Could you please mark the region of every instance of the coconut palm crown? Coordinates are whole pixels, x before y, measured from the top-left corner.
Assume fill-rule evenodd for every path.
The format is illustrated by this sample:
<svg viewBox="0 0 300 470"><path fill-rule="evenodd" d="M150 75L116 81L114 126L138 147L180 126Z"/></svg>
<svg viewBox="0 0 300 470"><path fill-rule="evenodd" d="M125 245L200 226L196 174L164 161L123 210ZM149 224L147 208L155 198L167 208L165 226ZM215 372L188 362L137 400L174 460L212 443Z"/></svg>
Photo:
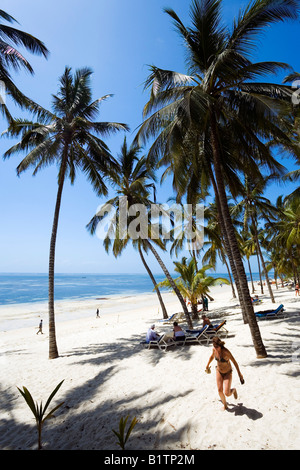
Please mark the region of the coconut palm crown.
<svg viewBox="0 0 300 470"><path fill-rule="evenodd" d="M25 105L29 106L35 104L21 92L14 83L11 76L10 70L14 70L17 71L23 68L24 69L31 74L34 72L32 66L19 50L19 45L34 54L41 55L47 58L49 53L47 48L42 41L30 34L3 23L3 20L9 24L17 23L17 20L3 10L0 10L0 80L4 83L6 93L10 95L17 104L21 106ZM5 105L0 107L0 108L5 115L9 118L11 117Z"/></svg>
<svg viewBox="0 0 300 470"><path fill-rule="evenodd" d="M94 120L99 111L99 104L112 95L107 95L92 102L92 96L90 79L92 72L89 68L83 68L76 71L73 76L70 68L66 67L60 81L60 86L58 94L53 96L53 113L40 106L36 106L37 122L28 121L23 119L16 119L11 122L5 134L11 137L20 137L20 141L5 152L4 158L7 158L18 152L25 152L26 155L16 168L18 175L32 167L34 175L51 164L58 164L58 187L50 245L49 266L49 358L53 359L59 355L56 343L54 309L54 269L56 238L62 193L65 180L69 178L73 185L78 170L84 173L91 185L98 195L102 195L108 192L103 178L116 166L116 162L105 143L100 137L122 130L127 131L129 127L125 124L114 122L98 122Z"/></svg>
<svg viewBox="0 0 300 470"><path fill-rule="evenodd" d="M229 284L228 279L219 277L215 278L205 272L213 267L209 265L202 266L202 269L197 269L194 257L189 260L184 256L181 261L174 261L174 268L175 272L179 273L179 277L174 280L183 297L189 300L193 314L193 319L198 319L197 308L197 301L204 296L208 294L212 286L222 283ZM171 286L168 279L167 279L159 283L159 286L164 287L171 288Z"/></svg>
<svg viewBox="0 0 300 470"><path fill-rule="evenodd" d="M186 26L172 8L164 10L172 19L176 30L185 45L187 74L152 66L144 87L150 88L150 98L144 109L145 118L137 134L137 141L143 142L153 138L148 157L153 162L168 164L172 161L172 171L178 175L182 174L182 160L190 158L190 153L184 150L194 145L202 159L192 170L196 175L199 169L198 182L204 171L209 177L214 190L223 235L232 270L237 284L241 306L248 321L258 358L267 356L255 318L245 272L229 211L226 191L229 187L232 192L238 181L238 172L250 167L256 172L258 167L272 170L279 166L265 143L269 140L290 144L288 133L290 129L288 121L282 117L289 112L291 100L291 89L284 85L258 82L261 76L289 69L289 64L274 61L252 62L251 57L259 44L258 39L265 29L275 23L288 20L297 20L299 13L300 0L254 0L247 5L229 27L222 21L222 0L192 0L190 8L191 26Z"/></svg>
<svg viewBox="0 0 300 470"><path fill-rule="evenodd" d="M98 232L103 241L106 251L112 250L115 257L119 256L125 247L130 243L138 250L143 263L154 284L155 289L159 297L164 317L167 316L157 285L150 270L145 261L143 252L152 252L169 281L181 304L187 319L190 328L193 328L191 320L184 300L154 245L165 251L167 247L159 234L159 223L156 223L156 217L152 219L151 208L155 203L155 172L148 166L145 156L138 157L140 147L133 144L128 148L125 137L118 161L117 168L109 174L109 178L115 190L115 196L103 204L87 225L87 229L93 234ZM100 233L106 223L108 229ZM152 190L154 192L152 201L151 194Z"/></svg>

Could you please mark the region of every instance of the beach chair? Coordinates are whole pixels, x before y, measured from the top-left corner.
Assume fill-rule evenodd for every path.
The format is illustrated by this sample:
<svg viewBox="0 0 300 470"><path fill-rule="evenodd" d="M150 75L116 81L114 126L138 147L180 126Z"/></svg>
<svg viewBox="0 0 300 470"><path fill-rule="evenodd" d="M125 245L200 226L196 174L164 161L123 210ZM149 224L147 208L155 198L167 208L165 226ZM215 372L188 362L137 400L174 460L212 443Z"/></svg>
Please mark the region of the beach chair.
<svg viewBox="0 0 300 470"><path fill-rule="evenodd" d="M160 320L164 323L162 324L166 324L173 323L175 321L177 321L179 323L185 321L185 316L183 312L177 312L172 315L167 319Z"/></svg>
<svg viewBox="0 0 300 470"><path fill-rule="evenodd" d="M176 337L174 337L174 340L173 340L176 346L177 345L185 345L186 339L187 336L185 334L184 336Z"/></svg>
<svg viewBox="0 0 300 470"><path fill-rule="evenodd" d="M157 347L161 350L162 350L166 351L168 347L174 346L175 345L175 341L171 338L170 337L168 341L165 341L164 337L166 336L164 332L157 340L152 340L146 345L147 349L149 349L152 347Z"/></svg>
<svg viewBox="0 0 300 470"><path fill-rule="evenodd" d="M157 320L160 322L164 322L169 323L167 322L175 321L174 316L178 314L176 313L172 314L169 318L165 319Z"/></svg>
<svg viewBox="0 0 300 470"><path fill-rule="evenodd" d="M206 325L206 326L199 330L186 330L187 336L186 334L185 343L186 344L196 343L201 344L208 344L210 339L211 338L207 335L207 331L210 325Z"/></svg>
<svg viewBox="0 0 300 470"><path fill-rule="evenodd" d="M261 320L269 319L273 319L279 317L285 317L284 310L284 306L285 305L281 304L275 309L273 309L261 311L255 313L257 319L263 319Z"/></svg>
<svg viewBox="0 0 300 470"><path fill-rule="evenodd" d="M225 328L226 320L225 320L219 324L210 326L207 331L207 334L211 340L214 336L218 336L220 338L226 338L228 334L228 330Z"/></svg>

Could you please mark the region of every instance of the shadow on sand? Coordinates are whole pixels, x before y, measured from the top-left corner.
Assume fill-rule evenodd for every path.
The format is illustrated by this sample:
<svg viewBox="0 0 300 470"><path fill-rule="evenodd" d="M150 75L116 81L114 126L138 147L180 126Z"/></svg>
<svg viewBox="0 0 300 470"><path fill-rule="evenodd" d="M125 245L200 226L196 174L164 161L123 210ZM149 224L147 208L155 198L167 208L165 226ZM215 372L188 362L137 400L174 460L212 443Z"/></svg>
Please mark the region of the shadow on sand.
<svg viewBox="0 0 300 470"><path fill-rule="evenodd" d="M235 405L230 404L231 408L228 408L227 411L234 414L236 416L243 416L245 415L250 419L254 421L262 418L263 414L260 412L254 409L248 408L243 405L243 403L237 403L239 404Z"/></svg>

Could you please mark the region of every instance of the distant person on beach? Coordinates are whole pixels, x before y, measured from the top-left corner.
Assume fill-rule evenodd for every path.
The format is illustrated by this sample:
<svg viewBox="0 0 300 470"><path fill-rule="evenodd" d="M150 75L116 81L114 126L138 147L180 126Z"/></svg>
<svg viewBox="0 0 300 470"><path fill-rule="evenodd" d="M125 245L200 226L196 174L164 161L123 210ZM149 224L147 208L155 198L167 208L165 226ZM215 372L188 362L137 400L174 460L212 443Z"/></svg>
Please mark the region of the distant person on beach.
<svg viewBox="0 0 300 470"><path fill-rule="evenodd" d="M39 324L39 328L36 334L40 334L39 333L43 334L42 328L43 326L43 320L41 320Z"/></svg>
<svg viewBox="0 0 300 470"><path fill-rule="evenodd" d="M175 321L173 324L174 328L173 327L174 337L175 341L181 340L185 337L185 333L182 329L178 324L179 323Z"/></svg>
<svg viewBox="0 0 300 470"><path fill-rule="evenodd" d="M148 342L153 341L157 340L160 335L154 331L155 327L155 324L153 324L148 330L146 336L146 343L150 343Z"/></svg>
<svg viewBox="0 0 300 470"><path fill-rule="evenodd" d="M228 349L223 346L226 344L217 337L214 337L212 341L213 347L213 351L210 357L206 367L206 372L210 374L210 364L214 358L217 362L216 371L216 379L218 390L219 395L223 404L225 411L228 407L225 399L233 394L235 399L237 399L237 392L236 388L231 388L232 376L232 369L230 361L232 361L236 369L242 384L244 383L243 377L239 369L239 367L236 361Z"/></svg>
<svg viewBox="0 0 300 470"><path fill-rule="evenodd" d="M212 326L210 319L204 314L202 316L203 323L202 327L205 327L207 325Z"/></svg>
<svg viewBox="0 0 300 470"><path fill-rule="evenodd" d="M97 309L96 312L96 318L100 318L99 311L99 309Z"/></svg>
<svg viewBox="0 0 300 470"><path fill-rule="evenodd" d="M203 299L203 311L208 311L208 300L206 296L204 296Z"/></svg>
<svg viewBox="0 0 300 470"><path fill-rule="evenodd" d="M298 296L299 296L299 284L297 283L295 287L295 295Z"/></svg>

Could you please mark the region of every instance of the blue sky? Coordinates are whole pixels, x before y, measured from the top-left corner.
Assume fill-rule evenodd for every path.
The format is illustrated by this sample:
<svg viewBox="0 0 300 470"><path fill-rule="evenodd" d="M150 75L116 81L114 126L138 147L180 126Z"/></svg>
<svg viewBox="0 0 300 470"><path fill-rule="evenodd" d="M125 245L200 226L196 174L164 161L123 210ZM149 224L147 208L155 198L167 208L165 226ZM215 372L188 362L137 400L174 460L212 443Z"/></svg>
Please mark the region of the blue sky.
<svg viewBox="0 0 300 470"><path fill-rule="evenodd" d="M149 96L143 90L143 84L148 74L148 66L152 64L162 68L185 72L184 49L168 15L163 12L163 7L172 7L184 23L188 23L189 0L84 0L65 0L46 2L38 0L2 0L0 7L17 19L20 24L15 26L41 39L50 51L48 60L23 52L35 70L34 77L23 71L13 76L16 83L23 92L46 108L51 108L51 95L57 92L59 78L67 65L73 69L88 66L94 70L92 80L94 99L107 94L115 95L101 105L100 121L115 121L128 123L131 130L126 139L131 143L136 127L142 122L142 109ZM0 272L47 272L50 236L57 188L57 168L53 166L33 177L29 170L17 178L16 167L21 159L21 155L4 161L0 158L0 196L1 218L0 243ZM130 272L145 272L137 253L128 248L118 260L106 254L100 240L89 235L85 226L103 200L98 199L83 176L78 175L74 185L66 184L64 190L58 230L56 261L56 272L66 273L87 272L95 273ZM289 63L295 71L300 71L300 61L297 46L299 35L299 21L272 26L262 38L255 60L276 60ZM229 22L247 2L224 0L224 19ZM121 133L106 141L114 155L118 153L125 134ZM270 190L267 196L274 200L280 194L288 194L292 188L287 186L274 186ZM166 183L158 192L159 201L165 202L172 193L170 186ZM14 143L2 137L0 141L1 155ZM154 272L160 272L155 260L149 254L148 261ZM170 269L174 265L167 254L162 257ZM295 168L291 161L285 159L282 163L290 169ZM5 121L0 117L0 133L7 127ZM21 116L19 110L10 105L16 117ZM275 79L280 84L285 73ZM220 264L217 271L225 271Z"/></svg>

